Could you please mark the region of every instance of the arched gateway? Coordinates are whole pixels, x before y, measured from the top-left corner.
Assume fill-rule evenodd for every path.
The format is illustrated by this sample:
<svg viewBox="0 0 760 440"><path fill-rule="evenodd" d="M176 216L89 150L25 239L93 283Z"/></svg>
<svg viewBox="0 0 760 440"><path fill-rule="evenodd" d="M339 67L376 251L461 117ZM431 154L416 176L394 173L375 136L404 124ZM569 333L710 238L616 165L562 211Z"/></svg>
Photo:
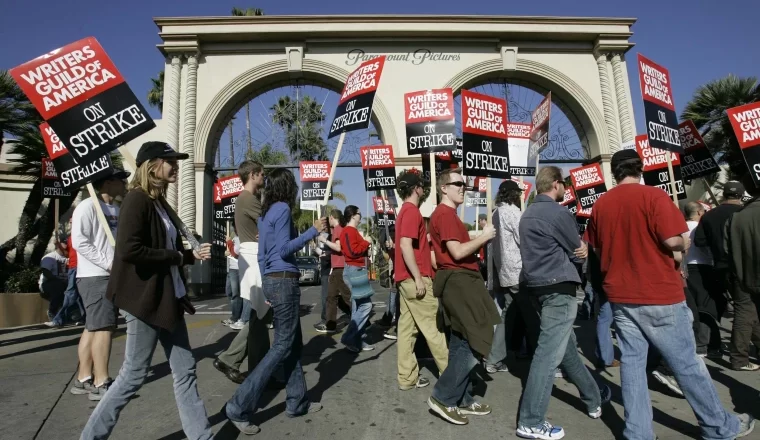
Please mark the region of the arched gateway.
<svg viewBox="0 0 760 440"><path fill-rule="evenodd" d="M609 180L608 158L623 143L634 141L633 109L624 54L634 45L629 40L634 19L618 18L521 17L501 16L291 16L155 18L162 41L158 48L166 57L163 120L157 121L159 127L128 145L135 152L143 140L161 138L191 156L182 165L178 190L173 188L168 197L186 224L206 237L211 237L211 195L214 157L222 132L232 115L255 96L295 80L339 91L350 72L363 61L377 55L388 55L373 109L372 122L384 144L394 145L398 166L420 166L420 156L406 157L403 93L422 89L452 87L455 91L492 81L528 84L535 90L552 91L553 103L569 114L582 132L587 158L600 159ZM201 274L194 280L203 284L208 276ZM325 109L330 119L334 110Z"/></svg>

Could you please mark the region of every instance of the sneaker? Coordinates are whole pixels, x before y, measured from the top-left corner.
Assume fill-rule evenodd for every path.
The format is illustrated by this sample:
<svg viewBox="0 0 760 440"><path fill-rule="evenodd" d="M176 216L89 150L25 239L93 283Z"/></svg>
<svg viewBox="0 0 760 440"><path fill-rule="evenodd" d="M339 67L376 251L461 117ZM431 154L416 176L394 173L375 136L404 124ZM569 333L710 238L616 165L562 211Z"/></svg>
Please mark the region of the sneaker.
<svg viewBox="0 0 760 440"><path fill-rule="evenodd" d="M396 340L398 339L397 334L397 329L394 327L390 327L385 333L384 331L383 337L386 339L392 340Z"/></svg>
<svg viewBox="0 0 760 440"><path fill-rule="evenodd" d="M508 372L508 368L506 364L503 362L499 362L495 364L486 364L485 367L486 371L490 374L493 374L497 372Z"/></svg>
<svg viewBox="0 0 760 440"><path fill-rule="evenodd" d="M752 363L753 362L748 362L747 364L738 368L734 368L734 370L741 371L756 371L760 369L760 365Z"/></svg>
<svg viewBox="0 0 760 440"><path fill-rule="evenodd" d="M540 426L531 428L523 425L520 425L516 431L516 435L522 438L531 439L554 440L563 438L565 434L563 428L550 424L547 420Z"/></svg>
<svg viewBox="0 0 760 440"><path fill-rule="evenodd" d="M738 414L737 417L740 422L740 426L739 433L735 436L738 438L743 437L749 435L753 431L755 420L751 415L747 414Z"/></svg>
<svg viewBox="0 0 760 440"><path fill-rule="evenodd" d="M355 353L359 353L363 350L354 346L346 345L344 343L344 348L349 351Z"/></svg>
<svg viewBox="0 0 760 440"><path fill-rule="evenodd" d="M47 321L49 322L45 322L44 325L50 328L62 328L63 326L63 324L58 323L54 321Z"/></svg>
<svg viewBox="0 0 760 440"><path fill-rule="evenodd" d="M335 333L337 330L335 328L329 329L325 323L319 323L319 324L315 326L315 330L319 333L326 333L324 334L331 333Z"/></svg>
<svg viewBox="0 0 760 440"><path fill-rule="evenodd" d="M93 384L93 380L90 378L82 382L75 378L72 388L70 390L71 394L78 395L90 394L95 388Z"/></svg>
<svg viewBox="0 0 760 440"><path fill-rule="evenodd" d="M430 381L424 377L420 376L419 376L417 381L414 385L410 386L399 386L399 389L403 391L414 389L428 387L426 386L430 385Z"/></svg>
<svg viewBox="0 0 760 440"><path fill-rule="evenodd" d="M659 382L666 386L670 390L674 393L681 397L685 397L677 382L673 376L660 367L659 367L652 372L652 376Z"/></svg>
<svg viewBox="0 0 760 440"><path fill-rule="evenodd" d="M271 330L272 329L274 329L274 325L272 323L268 323L270 324L267 324L267 328Z"/></svg>
<svg viewBox="0 0 760 440"><path fill-rule="evenodd" d="M595 409L595 410L588 412L589 417L593 419L599 419L602 415L602 406L610 402L612 395L610 387L606 385L602 385L604 386L600 389L600 393L601 401L600 406Z"/></svg>
<svg viewBox="0 0 760 440"><path fill-rule="evenodd" d="M364 351L371 351L375 349L375 346L370 344L364 343L362 343L362 347L361 350Z"/></svg>
<svg viewBox="0 0 760 440"><path fill-rule="evenodd" d="M477 402L473 402L472 404L466 407L460 407L459 410L460 414L469 415L487 415L491 413L491 408L489 405Z"/></svg>
<svg viewBox="0 0 760 440"><path fill-rule="evenodd" d="M435 413L450 423L458 425L464 425L468 424L468 420L466 416L462 415L457 407L447 407L431 396L427 401L429 408Z"/></svg>
<svg viewBox="0 0 760 440"><path fill-rule="evenodd" d="M299 417L308 414L315 413L323 409L323 407L321 403L317 402L311 402L306 412L306 413L297 415L286 413L287 416L291 418Z"/></svg>
<svg viewBox="0 0 760 440"><path fill-rule="evenodd" d="M85 325L85 321L81 320L74 323L75 326L83 326Z"/></svg>
<svg viewBox="0 0 760 440"><path fill-rule="evenodd" d="M245 325L243 322L239 320L239 321L233 323L229 325L229 328L234 330L238 331L243 329Z"/></svg>
<svg viewBox="0 0 760 440"><path fill-rule="evenodd" d="M102 398L113 383L113 379L109 378L100 386L93 386L93 389L88 396L88 399L92 401L98 401L102 399Z"/></svg>
<svg viewBox="0 0 760 440"><path fill-rule="evenodd" d="M554 377L557 378L564 378L565 376L562 370L558 368L555 370Z"/></svg>
<svg viewBox="0 0 760 440"><path fill-rule="evenodd" d="M236 322L228 318L221 321L222 324L226 326L229 326L235 323Z"/></svg>
<svg viewBox="0 0 760 440"><path fill-rule="evenodd" d="M260 432L260 428L256 425L249 422L240 422L228 419L240 432L246 435L254 435Z"/></svg>
<svg viewBox="0 0 760 440"><path fill-rule="evenodd" d="M723 354L720 349L712 349L714 350L709 350L706 354L706 358L708 359L715 360L719 360L723 358Z"/></svg>

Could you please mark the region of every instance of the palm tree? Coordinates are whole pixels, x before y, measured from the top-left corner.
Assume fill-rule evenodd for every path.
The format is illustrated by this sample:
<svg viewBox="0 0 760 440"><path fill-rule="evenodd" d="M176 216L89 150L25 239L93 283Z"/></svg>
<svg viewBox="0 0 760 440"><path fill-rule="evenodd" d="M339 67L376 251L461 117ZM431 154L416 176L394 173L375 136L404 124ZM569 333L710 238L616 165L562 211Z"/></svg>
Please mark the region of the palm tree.
<svg viewBox="0 0 760 440"><path fill-rule="evenodd" d="M699 130L707 133L703 136L706 143L716 156L717 161L729 165L729 174L731 179L741 179L748 171L736 138L726 112L727 109L749 103L760 101L760 85L755 77L741 78L729 73L727 77L714 80L698 88L691 99L685 107L681 115L681 120L691 119Z"/></svg>
<svg viewBox="0 0 760 440"><path fill-rule="evenodd" d="M263 16L264 14L263 10L259 8L248 8L244 10L233 6L231 13L232 16ZM252 139L251 135L250 114L250 101L245 106L246 110L247 148L248 152L252 151Z"/></svg>
<svg viewBox="0 0 760 440"><path fill-rule="evenodd" d="M230 141L229 146L229 150L230 166L234 166L235 164L234 153L234 139L233 132L234 134L233 122L236 117L234 115L230 120L228 124L229 132L229 137Z"/></svg>
<svg viewBox="0 0 760 440"><path fill-rule="evenodd" d="M328 160L327 151L327 145L324 139L322 127L320 123L325 120L325 115L322 110L321 105L309 96L305 96L297 101L291 100L289 96L284 96L279 98L277 103L270 108L273 122L282 127L285 132L285 142L293 160Z"/></svg>
<svg viewBox="0 0 760 440"><path fill-rule="evenodd" d="M165 71L160 71L157 78L151 78L152 87L149 91L147 96L148 104L153 107L157 108L160 113L162 113L163 107L164 83Z"/></svg>
<svg viewBox="0 0 760 440"><path fill-rule="evenodd" d="M42 122L42 118L12 77L10 75L7 70L0 70L0 152L2 151L5 134L15 137L19 136L26 131L35 128Z"/></svg>
<svg viewBox="0 0 760 440"><path fill-rule="evenodd" d="M258 162L264 165L283 165L287 163L288 159L287 155L284 152L275 150L270 143L266 143L257 151L253 151L253 150L246 152L246 160L250 160Z"/></svg>

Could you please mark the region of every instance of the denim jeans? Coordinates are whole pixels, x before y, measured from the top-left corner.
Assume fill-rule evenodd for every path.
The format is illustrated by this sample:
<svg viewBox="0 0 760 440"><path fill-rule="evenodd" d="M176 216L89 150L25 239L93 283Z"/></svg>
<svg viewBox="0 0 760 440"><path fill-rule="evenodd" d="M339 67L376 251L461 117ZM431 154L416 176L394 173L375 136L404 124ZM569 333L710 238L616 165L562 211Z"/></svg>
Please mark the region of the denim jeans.
<svg viewBox="0 0 760 440"><path fill-rule="evenodd" d="M475 402L472 393L472 382L470 376L473 369L478 363L467 340L459 333L452 331L450 337L448 363L446 368L440 376L432 391L432 396L442 404L448 407L465 407L470 405Z"/></svg>
<svg viewBox="0 0 760 440"><path fill-rule="evenodd" d="M533 357L528 378L523 393L522 401L519 412L519 424L529 427L538 427L544 423L553 385L555 370L560 365L571 383L578 388L581 399L589 411L595 411L601 404L600 389L578 354L573 327L577 312L577 302L575 296L561 293L553 293L532 298L534 305L541 315L540 331L537 347Z"/></svg>
<svg viewBox="0 0 760 440"><path fill-rule="evenodd" d="M504 360L507 356L507 327L506 322L507 313L513 301L512 292L517 293L519 286L513 286L505 288L496 287L491 293L501 318L501 322L495 326L494 335L490 353L486 359L486 363L490 365L494 365Z"/></svg>
<svg viewBox="0 0 760 440"><path fill-rule="evenodd" d="M188 439L212 439L212 433L205 406L198 393L196 373L196 364L189 343L187 328L184 320L179 321L173 333L151 325L122 310L127 323L127 336L124 362L116 379L100 401L91 415L81 435L81 440L98 439L105 439L109 437L118 420L121 411L141 387L148 374L152 357L158 342L162 345L172 371L175 398L184 432Z"/></svg>
<svg viewBox="0 0 760 440"><path fill-rule="evenodd" d="M243 299L240 294L240 290L239 269L229 269L227 274L225 290L227 295L230 300L230 306L232 311L231 320L236 321L240 320L243 304Z"/></svg>
<svg viewBox="0 0 760 440"><path fill-rule="evenodd" d="M321 313L320 318L322 322L326 322L327 302L328 295L329 289L329 281L330 269L329 265L321 268Z"/></svg>
<svg viewBox="0 0 760 440"><path fill-rule="evenodd" d="M352 307L351 320L341 339L342 344L360 349L363 345L363 338L365 333L365 329L369 321L369 316L372 309L372 300L370 296L366 298L352 299Z"/></svg>
<svg viewBox="0 0 760 440"><path fill-rule="evenodd" d="M64 296L63 305L52 321L58 325L63 325L68 320L72 321L70 311L74 306L78 307L80 315L80 320L84 322L85 314L85 310L76 287L76 267L68 270L68 284Z"/></svg>
<svg viewBox="0 0 760 440"><path fill-rule="evenodd" d="M596 295L600 303L600 307L596 327L596 344L595 353L599 363L605 366L611 365L614 360L614 347L611 334L611 327L613 323L612 307L608 300L604 294Z"/></svg>
<svg viewBox="0 0 760 440"><path fill-rule="evenodd" d="M242 298L242 309L240 317L240 321L244 323L248 323L250 320L252 309L251 301L247 300L249 299Z"/></svg>
<svg viewBox="0 0 760 440"><path fill-rule="evenodd" d="M387 312L391 318L391 323L397 323L400 313L400 305L398 295L399 295L398 290L396 284L392 282L390 287L389 294L387 302Z"/></svg>
<svg viewBox="0 0 760 440"><path fill-rule="evenodd" d="M262 284L263 294L270 303L274 321L274 341L268 352L240 386L226 405L226 413L228 418L235 421L247 422L257 408L258 402L278 364L282 363L286 384L286 411L290 416L303 415L308 411L309 400L306 394L306 384L301 364L301 356L303 345L299 313L301 294L298 278L277 277L264 275Z"/></svg>
<svg viewBox="0 0 760 440"><path fill-rule="evenodd" d="M645 305L613 304L613 310L621 356L621 383L625 420L624 438L648 440L656 438L652 428L652 410L647 382L646 365L650 343L658 351L671 369L678 384L696 416L702 431L702 438L710 440L734 439L739 430L738 418L726 411L717 395L713 382L703 361L696 353L695 338L692 330L693 314L684 301L674 305Z"/></svg>
<svg viewBox="0 0 760 440"><path fill-rule="evenodd" d="M588 318L588 319L592 319L594 314L595 299L597 299L596 293L594 290L590 281L588 281L584 290L585 294L584 299L581 306L580 314Z"/></svg>

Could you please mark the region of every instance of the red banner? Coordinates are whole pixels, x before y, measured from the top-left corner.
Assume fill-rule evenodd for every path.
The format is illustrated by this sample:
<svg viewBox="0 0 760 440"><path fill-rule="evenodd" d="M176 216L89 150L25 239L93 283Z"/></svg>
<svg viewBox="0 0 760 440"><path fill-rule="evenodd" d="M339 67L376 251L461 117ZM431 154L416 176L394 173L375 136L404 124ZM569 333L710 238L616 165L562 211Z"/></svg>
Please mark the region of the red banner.
<svg viewBox="0 0 760 440"><path fill-rule="evenodd" d="M638 53L639 73L639 77L642 90L643 99L664 107L669 109L675 111L674 101L672 96L671 83L668 70L648 59L642 55Z"/></svg>
<svg viewBox="0 0 760 440"><path fill-rule="evenodd" d="M91 36L50 52L10 70L9 72L19 85L43 118L46 120L125 81L97 40Z"/></svg>
<svg viewBox="0 0 760 440"><path fill-rule="evenodd" d="M242 181L238 175L231 176L219 179L215 185L214 192L214 203L222 203L223 199L226 199L237 196L244 189Z"/></svg>
<svg viewBox="0 0 760 440"><path fill-rule="evenodd" d="M302 161L300 164L300 178L301 182L318 181L325 181L329 180L330 171L331 165L331 161Z"/></svg>
<svg viewBox="0 0 760 440"><path fill-rule="evenodd" d="M392 146L388 145L381 145L379 146L369 146L361 147L360 150L363 169L380 169L384 168L395 167L395 160Z"/></svg>
<svg viewBox="0 0 760 440"><path fill-rule="evenodd" d="M756 102L728 109L727 113L730 120L740 147L744 149L755 146L760 145L760 102Z"/></svg>
<svg viewBox="0 0 760 440"><path fill-rule="evenodd" d="M680 166L681 162L680 157L677 153L669 152L668 151L650 147L647 135L639 135L635 137L636 149L644 164L643 169L644 172L658 170L667 167L668 154L671 154L672 166Z"/></svg>
<svg viewBox="0 0 760 440"><path fill-rule="evenodd" d="M341 93L341 97L338 104L340 105L349 100L361 94L376 91L384 65L386 57L381 55L380 57L364 62L355 70L350 74Z"/></svg>
<svg viewBox="0 0 760 440"><path fill-rule="evenodd" d="M462 132L503 139L507 138L506 128L505 127L507 119L507 105L506 100L466 90L461 90L462 114L463 121L462 126Z"/></svg>
<svg viewBox="0 0 760 440"><path fill-rule="evenodd" d="M404 94L405 112L405 123L410 124L422 122L440 121L454 119L454 107L453 92L451 88L445 89L437 89L412 92Z"/></svg>

